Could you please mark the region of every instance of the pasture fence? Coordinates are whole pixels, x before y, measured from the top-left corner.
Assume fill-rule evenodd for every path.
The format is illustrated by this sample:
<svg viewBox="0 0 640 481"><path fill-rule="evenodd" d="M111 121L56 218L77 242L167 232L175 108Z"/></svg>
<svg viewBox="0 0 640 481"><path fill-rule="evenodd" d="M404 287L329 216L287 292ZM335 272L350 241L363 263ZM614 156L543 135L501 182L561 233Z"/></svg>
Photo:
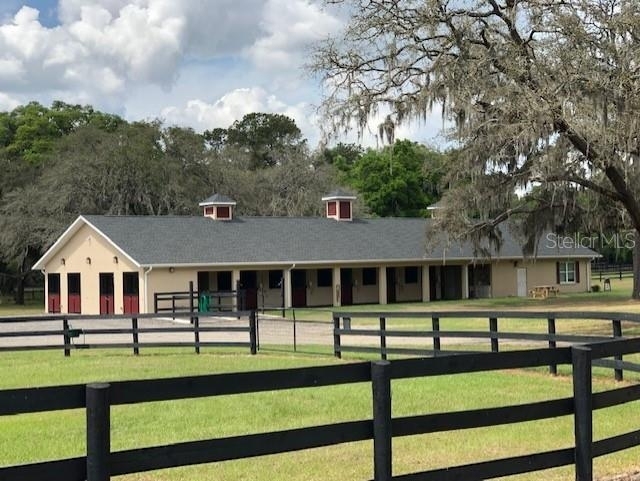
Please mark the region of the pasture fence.
<svg viewBox="0 0 640 481"><path fill-rule="evenodd" d="M191 465L282 453L360 441L373 441L372 464L375 481L407 480L442 481L464 479L490 479L574 464L577 481L593 480L593 458L640 445L640 429L593 441L593 411L619 405L640 399L640 386L632 385L592 393L592 364L597 359L640 352L640 338L605 341L586 345L503 352L470 353L459 355L366 362L303 368L133 381L6 390L0 391L0 416L81 408L86 410L87 452L85 456L14 466L0 467L0 479L7 481L107 481L113 476ZM270 432L184 442L112 452L110 442L110 406L304 388L313 388L365 382L371 384L372 402L371 418ZM569 397L522 404L460 411L392 417L392 382L403 379L545 366L550 364L572 366L573 394ZM393 439L398 437L509 424L556 418L573 415L574 433L572 446L523 455L398 475L393 475Z"/></svg>
<svg viewBox="0 0 640 481"><path fill-rule="evenodd" d="M132 349L134 355L138 355L141 348L192 347L198 355L202 347L233 348L248 348L251 354L257 354L257 325L255 311L235 311L231 313L211 312L177 311L172 314L174 319L181 319L185 322L179 325L158 320L158 314L92 315L72 314L55 314L36 316L16 316L0 318L0 340L13 341L0 343L0 351L63 350L66 357L70 356L73 349L120 348ZM216 321L234 319L233 325L216 323L200 324L202 319ZM210 333L217 339L203 340L201 336ZM102 327L91 326L91 321L100 321ZM140 336L154 339L150 341L141 341ZM130 341L123 340L123 336L132 336ZM91 342L86 341L87 336L95 341ZM11 325L19 327L12 329L7 329ZM179 336L183 336L183 340L175 340ZM33 339L43 339L40 343ZM105 327L104 323L114 325ZM167 334L168 338L159 337ZM145 321L151 325L145 326Z"/></svg>
<svg viewBox="0 0 640 481"><path fill-rule="evenodd" d="M566 311L548 312L526 311L444 311L422 312L336 312L332 313L333 323L333 349L335 357L341 358L343 353L374 354L385 360L391 355L412 356L437 356L463 353L478 347L478 340L488 339L491 352L500 352L500 339L518 343L527 342L535 343L546 342L549 348L556 348L558 343L573 344L591 343L623 338L623 321L640 327L640 314L615 312L582 312ZM557 333L557 320L601 322L610 323L610 334L591 334ZM622 355L617 355L610 359L596 359L594 365L613 369L616 381L623 381L623 369L640 372L640 364L624 361ZM546 332L507 332L499 330L499 319L517 322L526 322L538 320L546 320ZM441 319L462 319L485 320L485 330L441 330ZM426 329L389 329L388 323L398 320L414 320L420 324L422 320ZM460 344L447 351L441 340L447 338L461 339ZM388 346L389 339L401 339L415 341L412 345ZM368 345L345 344L357 338L374 340ZM548 370L552 374L557 374L557 364L551 363ZM431 339L431 348L421 346L425 341ZM369 323L376 323L375 329Z"/></svg>

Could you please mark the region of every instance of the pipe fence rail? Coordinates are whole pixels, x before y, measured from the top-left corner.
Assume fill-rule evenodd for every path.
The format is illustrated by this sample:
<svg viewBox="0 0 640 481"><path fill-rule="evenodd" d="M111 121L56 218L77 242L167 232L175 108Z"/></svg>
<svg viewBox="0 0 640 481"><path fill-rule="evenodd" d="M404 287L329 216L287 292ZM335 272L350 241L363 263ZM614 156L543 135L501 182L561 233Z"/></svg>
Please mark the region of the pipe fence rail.
<svg viewBox="0 0 640 481"><path fill-rule="evenodd" d="M7 481L34 481L46 478L51 481L107 481L113 476L191 465L281 453L359 441L373 440L372 463L375 481L489 479L574 464L577 481L593 480L593 458L640 445L640 430L632 431L593 442L593 411L626 403L640 399L640 386L633 385L592 393L592 362L603 357L618 356L640 352L640 338L607 341L579 346L536 349L521 351L477 353L429 358L366 362L330 366L133 381L6 390L0 392L0 416L81 408L86 410L87 455L17 466L0 467L0 479ZM372 401L371 418L345 422L277 431L186 442L112 452L110 444L110 406L301 388L314 388L364 382L371 383ZM392 381L410 378L546 366L551 364L572 366L573 396L525 404L392 418ZM563 448L511 457L394 476L392 470L393 438L413 435L509 424L555 418L570 415L574 418L574 444Z"/></svg>
<svg viewBox="0 0 640 481"><path fill-rule="evenodd" d="M137 356L142 348L191 347L199 354L202 347L223 347L246 348L254 355L257 351L257 332L255 311L234 311L230 313L212 312L176 311L173 315L174 319L183 319L185 324L175 325L159 318L159 314L96 315L56 314L37 316L24 316L0 317L0 341L13 341L0 344L0 351L63 350L66 357L70 356L73 349L121 348L132 349ZM202 326L201 321L219 321L229 319L231 315L234 325L216 325L210 322ZM208 333L215 333L214 339L202 340L201 336ZM110 326L92 326L92 321L99 321ZM6 329L12 325L18 325L18 329ZM86 343L87 337L96 341ZM33 339L43 339L39 344ZM130 341L125 340L125 336L130 336ZM246 338L238 341L238 336ZM151 340L140 340L146 337Z"/></svg>

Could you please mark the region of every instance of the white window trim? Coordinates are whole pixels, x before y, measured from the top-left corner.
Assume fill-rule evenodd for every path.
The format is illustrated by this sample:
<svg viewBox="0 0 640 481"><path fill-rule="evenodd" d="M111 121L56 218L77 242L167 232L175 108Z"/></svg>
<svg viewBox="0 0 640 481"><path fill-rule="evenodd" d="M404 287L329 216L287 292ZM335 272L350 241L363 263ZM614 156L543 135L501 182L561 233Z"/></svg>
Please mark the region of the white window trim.
<svg viewBox="0 0 640 481"><path fill-rule="evenodd" d="M576 275L576 261L560 261L559 271L560 283L561 285L572 284L577 284ZM572 275L572 280L568 280L570 272ZM568 266L572 266L571 270Z"/></svg>

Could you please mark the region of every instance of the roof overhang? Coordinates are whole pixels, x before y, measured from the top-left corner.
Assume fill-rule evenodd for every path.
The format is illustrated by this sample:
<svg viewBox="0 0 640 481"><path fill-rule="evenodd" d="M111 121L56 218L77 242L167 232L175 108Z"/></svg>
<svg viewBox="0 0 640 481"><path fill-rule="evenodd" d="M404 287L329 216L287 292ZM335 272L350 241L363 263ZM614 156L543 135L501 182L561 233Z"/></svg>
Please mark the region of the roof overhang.
<svg viewBox="0 0 640 481"><path fill-rule="evenodd" d="M356 200L357 196L347 195L329 195L331 196L326 196L321 198L322 201L339 200Z"/></svg>
<svg viewBox="0 0 640 481"><path fill-rule="evenodd" d="M118 253L138 267L142 265L133 258L121 248L99 229L82 216L79 216L65 231L57 240L33 266L31 270L44 270L46 265L69 240L74 235L85 225L89 227L94 231L116 250Z"/></svg>
<svg viewBox="0 0 640 481"><path fill-rule="evenodd" d="M208 202L204 201L206 202L201 202L200 201L199 206L211 206L215 205L226 206L233 206L237 205L237 202L233 201L216 201Z"/></svg>

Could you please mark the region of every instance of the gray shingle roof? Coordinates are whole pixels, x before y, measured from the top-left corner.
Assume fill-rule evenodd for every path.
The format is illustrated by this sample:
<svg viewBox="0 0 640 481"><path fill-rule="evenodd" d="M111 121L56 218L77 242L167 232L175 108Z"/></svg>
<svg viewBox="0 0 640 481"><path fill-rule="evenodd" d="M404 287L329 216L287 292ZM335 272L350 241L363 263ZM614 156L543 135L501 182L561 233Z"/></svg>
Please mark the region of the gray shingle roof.
<svg viewBox="0 0 640 481"><path fill-rule="evenodd" d="M230 204L228 203L236 204L236 202L232 199L224 195L216 193L199 203L201 204L198 204L202 206L204 205L220 203L225 204Z"/></svg>
<svg viewBox="0 0 640 481"><path fill-rule="evenodd" d="M251 263L291 263L343 261L368 262L390 260L432 260L475 259L471 244L449 245L441 240L430 245L429 253L426 249L426 233L431 223L431 219L393 218L358 219L351 222L343 222L322 218L262 217L237 218L231 221L217 221L200 216L90 216L83 217L141 265L220 264ZM552 257L567 258L576 256L589 257L598 255L587 248L551 248L548 242L539 242L538 257ZM507 234L497 257L522 258L522 248L511 235Z"/></svg>

